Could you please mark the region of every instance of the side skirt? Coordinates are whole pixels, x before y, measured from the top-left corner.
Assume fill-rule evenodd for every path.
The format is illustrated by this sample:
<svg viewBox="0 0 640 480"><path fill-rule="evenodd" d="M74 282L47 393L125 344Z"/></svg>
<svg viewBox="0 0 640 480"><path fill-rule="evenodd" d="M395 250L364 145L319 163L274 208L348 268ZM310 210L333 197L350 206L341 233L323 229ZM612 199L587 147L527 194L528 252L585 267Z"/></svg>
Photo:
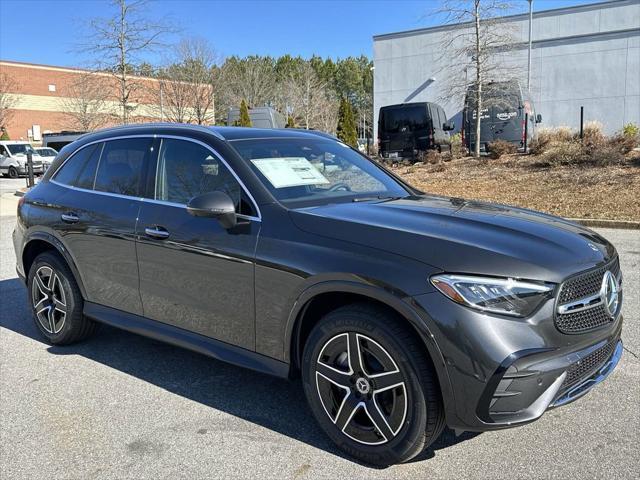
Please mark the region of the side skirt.
<svg viewBox="0 0 640 480"><path fill-rule="evenodd" d="M283 378L289 378L289 364L274 359L233 345L163 323L108 307L85 301L83 314L96 321L137 334L148 337L194 351L219 360L256 371Z"/></svg>

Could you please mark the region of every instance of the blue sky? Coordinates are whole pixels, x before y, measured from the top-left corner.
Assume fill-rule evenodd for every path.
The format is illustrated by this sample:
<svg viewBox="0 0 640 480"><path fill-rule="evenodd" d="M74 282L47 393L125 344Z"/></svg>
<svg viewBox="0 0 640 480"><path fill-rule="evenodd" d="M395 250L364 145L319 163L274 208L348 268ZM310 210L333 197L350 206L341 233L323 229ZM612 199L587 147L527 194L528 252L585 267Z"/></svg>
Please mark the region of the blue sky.
<svg viewBox="0 0 640 480"><path fill-rule="evenodd" d="M169 17L181 30L181 35L202 37L208 40L219 53L226 56L256 54L278 56L286 53L308 57L314 54L341 58L351 55L372 55L372 35L437 25L442 20L432 14L439 6L439 0L312 0L268 1L156 0L149 3L149 17L154 18ZM108 15L114 10L107 0L0 0L0 59L65 66L82 66L85 60L77 51L76 45L83 40L83 25L89 18ZM597 0L534 0L535 11L593 2ZM528 9L526 0L513 0L519 12ZM159 62L163 53L159 52L147 59L152 62Z"/></svg>

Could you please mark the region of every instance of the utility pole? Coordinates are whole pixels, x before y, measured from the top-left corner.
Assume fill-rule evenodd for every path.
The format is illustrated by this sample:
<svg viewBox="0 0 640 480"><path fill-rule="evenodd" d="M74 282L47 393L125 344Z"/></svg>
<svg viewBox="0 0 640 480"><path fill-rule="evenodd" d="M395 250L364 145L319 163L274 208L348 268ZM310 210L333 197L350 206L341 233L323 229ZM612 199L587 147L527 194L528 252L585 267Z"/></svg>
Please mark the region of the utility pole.
<svg viewBox="0 0 640 480"><path fill-rule="evenodd" d="M531 87L531 76L532 54L532 16L533 8L532 10L533 0L528 0L529 4L529 29L528 52L528 58L527 81L527 90L530 91Z"/></svg>

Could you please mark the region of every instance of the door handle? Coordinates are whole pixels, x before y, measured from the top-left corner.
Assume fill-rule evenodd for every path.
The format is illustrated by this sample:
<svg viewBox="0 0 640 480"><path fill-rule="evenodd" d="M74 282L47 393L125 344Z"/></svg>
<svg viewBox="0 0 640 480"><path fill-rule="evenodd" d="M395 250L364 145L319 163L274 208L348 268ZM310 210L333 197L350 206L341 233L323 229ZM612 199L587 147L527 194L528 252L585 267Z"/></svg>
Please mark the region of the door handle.
<svg viewBox="0 0 640 480"><path fill-rule="evenodd" d="M61 215L61 220L65 222L66 223L77 223L79 220L79 218L75 213L69 212Z"/></svg>
<svg viewBox="0 0 640 480"><path fill-rule="evenodd" d="M145 230L145 234L150 237L160 239L164 239L168 238L170 234L167 230L160 226L154 226L152 227L146 227Z"/></svg>

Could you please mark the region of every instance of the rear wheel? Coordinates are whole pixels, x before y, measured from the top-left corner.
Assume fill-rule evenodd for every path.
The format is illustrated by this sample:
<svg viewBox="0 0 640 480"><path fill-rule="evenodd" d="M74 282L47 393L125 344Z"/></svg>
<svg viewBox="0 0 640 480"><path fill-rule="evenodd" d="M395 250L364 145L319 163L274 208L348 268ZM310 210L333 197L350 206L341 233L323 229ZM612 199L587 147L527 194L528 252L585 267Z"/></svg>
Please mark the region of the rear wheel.
<svg viewBox="0 0 640 480"><path fill-rule="evenodd" d="M66 263L56 253L46 252L36 257L29 272L28 279L29 298L35 324L42 335L52 344L61 345L73 343L87 338L97 330L98 324L83 316L83 299L74 277Z"/></svg>
<svg viewBox="0 0 640 480"><path fill-rule="evenodd" d="M416 341L414 334L386 311L364 304L353 304L338 309L326 315L312 331L305 347L302 365L305 394L316 419L332 440L345 452L368 463L379 465L389 465L406 461L418 454L438 437L444 427L444 416L435 374L420 342Z"/></svg>

